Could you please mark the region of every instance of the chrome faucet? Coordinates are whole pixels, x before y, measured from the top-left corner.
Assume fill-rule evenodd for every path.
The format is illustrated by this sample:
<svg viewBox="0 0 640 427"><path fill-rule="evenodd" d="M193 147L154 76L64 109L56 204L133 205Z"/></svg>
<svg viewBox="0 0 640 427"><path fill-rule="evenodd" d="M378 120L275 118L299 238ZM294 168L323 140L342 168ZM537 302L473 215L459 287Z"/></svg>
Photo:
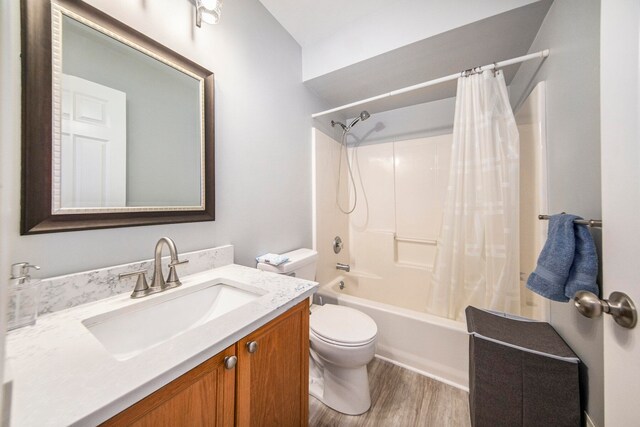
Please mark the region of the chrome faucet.
<svg viewBox="0 0 640 427"><path fill-rule="evenodd" d="M133 276L138 276L134 290L131 295L131 298L139 298L180 286L181 284L175 268L178 265L187 263L188 260L179 261L177 250L173 240L167 237L160 238L155 247L154 262L154 272L150 286L147 282L146 277L146 270L141 270L129 273L123 273L119 275L120 279ZM166 244L169 248L171 260L169 264L169 273L166 282L162 272L162 266L161 259L163 246Z"/></svg>
<svg viewBox="0 0 640 427"><path fill-rule="evenodd" d="M342 270L346 272L350 272L350 265L341 263L337 263L336 265L336 269L338 270Z"/></svg>
<svg viewBox="0 0 640 427"><path fill-rule="evenodd" d="M173 240L167 237L161 237L158 241L155 247L154 268L154 274L150 285L148 286L152 289L156 289L158 288L162 290L173 288L182 285L175 270L175 266L189 262L188 260L180 261L178 257L177 249ZM165 243L169 248L171 260L169 264L169 272L166 282L163 276L162 271L161 259L163 246Z"/></svg>

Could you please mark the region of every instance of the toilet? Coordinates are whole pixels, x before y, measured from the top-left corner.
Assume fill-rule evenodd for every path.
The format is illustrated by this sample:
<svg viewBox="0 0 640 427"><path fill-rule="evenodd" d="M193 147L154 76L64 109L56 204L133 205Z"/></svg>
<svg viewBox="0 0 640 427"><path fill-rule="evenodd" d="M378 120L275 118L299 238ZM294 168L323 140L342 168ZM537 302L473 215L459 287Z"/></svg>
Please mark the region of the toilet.
<svg viewBox="0 0 640 427"><path fill-rule="evenodd" d="M353 308L331 304L326 304L321 306L312 305L310 319L310 338L309 393L329 407L339 412L350 415L360 415L370 408L371 402L366 365L374 358L377 333L377 326L371 317ZM308 280L315 280L317 252L310 249L298 249L282 255L289 257L289 261L279 266L274 266L263 263L258 263L257 269L281 274L285 274Z"/></svg>

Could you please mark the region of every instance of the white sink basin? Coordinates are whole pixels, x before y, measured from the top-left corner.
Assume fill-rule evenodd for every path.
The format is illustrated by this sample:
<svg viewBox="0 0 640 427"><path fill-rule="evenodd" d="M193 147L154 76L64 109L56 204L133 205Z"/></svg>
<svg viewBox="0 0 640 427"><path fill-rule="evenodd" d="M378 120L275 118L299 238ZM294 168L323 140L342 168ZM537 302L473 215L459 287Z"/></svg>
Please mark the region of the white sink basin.
<svg viewBox="0 0 640 427"><path fill-rule="evenodd" d="M117 360L127 360L163 342L236 309L262 296L260 291L251 292L237 287L231 284L216 280L184 288L180 288L148 297L128 306L85 319L82 323Z"/></svg>

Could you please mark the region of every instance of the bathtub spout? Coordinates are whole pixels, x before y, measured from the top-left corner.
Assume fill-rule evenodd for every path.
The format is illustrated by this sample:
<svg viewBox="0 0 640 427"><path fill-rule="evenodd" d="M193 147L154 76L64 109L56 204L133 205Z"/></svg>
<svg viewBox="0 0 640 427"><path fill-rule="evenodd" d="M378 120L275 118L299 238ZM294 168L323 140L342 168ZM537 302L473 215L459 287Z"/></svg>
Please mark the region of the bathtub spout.
<svg viewBox="0 0 640 427"><path fill-rule="evenodd" d="M350 272L350 265L346 264L338 263L336 265L336 269L338 270L342 270L346 272Z"/></svg>

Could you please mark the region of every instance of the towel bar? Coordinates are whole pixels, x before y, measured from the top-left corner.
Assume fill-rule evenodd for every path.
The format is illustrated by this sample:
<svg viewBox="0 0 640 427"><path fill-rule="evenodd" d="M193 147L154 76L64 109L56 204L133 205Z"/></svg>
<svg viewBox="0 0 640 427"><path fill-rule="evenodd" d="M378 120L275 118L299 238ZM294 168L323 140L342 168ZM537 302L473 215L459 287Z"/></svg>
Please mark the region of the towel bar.
<svg viewBox="0 0 640 427"><path fill-rule="evenodd" d="M602 228L602 220L597 220L593 219L587 220L582 219L582 220L579 219L574 221L575 224L584 225L588 225L586 226L593 227ZM549 215L538 215L538 219L541 220L547 220L549 219Z"/></svg>

